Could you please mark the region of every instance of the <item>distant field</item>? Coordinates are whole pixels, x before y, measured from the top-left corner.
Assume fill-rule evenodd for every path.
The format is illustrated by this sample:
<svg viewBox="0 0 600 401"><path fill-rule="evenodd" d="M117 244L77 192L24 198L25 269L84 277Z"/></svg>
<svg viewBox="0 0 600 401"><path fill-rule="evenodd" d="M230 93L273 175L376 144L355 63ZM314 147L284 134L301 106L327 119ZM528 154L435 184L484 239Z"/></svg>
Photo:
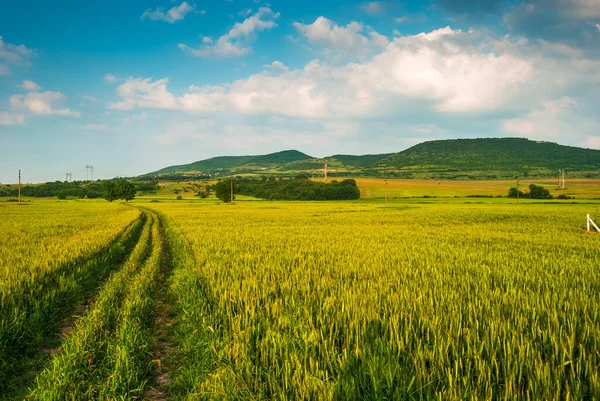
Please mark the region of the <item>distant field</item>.
<svg viewBox="0 0 600 401"><path fill-rule="evenodd" d="M516 187L516 181L497 180L477 181L426 180L415 180L409 179L405 180L389 179L387 185L389 198L420 197L425 195L443 197L464 197L472 195L499 195L506 196L510 187ZM561 194L584 198L600 198L600 179L574 179L567 181L566 190L557 190L557 180L522 180L520 184L521 190L526 191L530 184L543 185L555 196ZM384 198L386 191L385 179L374 179L356 178L357 183L361 191L361 198Z"/></svg>
<svg viewBox="0 0 600 401"><path fill-rule="evenodd" d="M516 187L516 181L498 180L474 181L391 179L387 181L388 199L430 196L453 198L453 197L468 197L473 195L482 196L506 196L510 187ZM567 189L558 191L556 180L521 180L520 189L527 192L529 184L541 185L550 190L551 194L556 196L562 194L582 199L600 198L600 179L575 179L567 181ZM145 195L141 198L148 199L155 198L172 199L180 195L185 199L190 200L194 199L199 200L194 191L199 185L204 185L209 182L165 182L160 184L161 188L155 195ZM385 179L355 178L361 193L361 198L368 199L384 198L386 193ZM248 200L253 198L236 195L239 200ZM328 180L335 179L339 181L345 179L336 177ZM314 179L322 182L324 179Z"/></svg>

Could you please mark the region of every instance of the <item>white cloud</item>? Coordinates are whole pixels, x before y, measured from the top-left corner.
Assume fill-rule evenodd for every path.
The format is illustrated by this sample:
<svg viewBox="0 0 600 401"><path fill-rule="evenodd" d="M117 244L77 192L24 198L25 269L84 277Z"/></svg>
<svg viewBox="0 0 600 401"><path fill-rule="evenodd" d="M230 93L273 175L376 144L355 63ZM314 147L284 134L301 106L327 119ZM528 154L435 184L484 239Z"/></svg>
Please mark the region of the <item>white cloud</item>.
<svg viewBox="0 0 600 401"><path fill-rule="evenodd" d="M596 148L600 149L600 136L589 136L586 140L584 144L585 147L592 148Z"/></svg>
<svg viewBox="0 0 600 401"><path fill-rule="evenodd" d="M91 132L97 132L106 130L109 126L106 124L85 124L78 127L86 131Z"/></svg>
<svg viewBox="0 0 600 401"><path fill-rule="evenodd" d="M28 48L24 45L15 45L8 43L4 42L3 38L4 37L0 36L0 75L7 75L11 73L9 66L11 64L16 65L25 64L29 63L26 61L34 55L34 51Z"/></svg>
<svg viewBox="0 0 600 401"><path fill-rule="evenodd" d="M116 82L117 80L117 78L113 75L109 73L108 73L104 75L104 81L107 83L111 84Z"/></svg>
<svg viewBox="0 0 600 401"><path fill-rule="evenodd" d="M539 106L522 117L504 120L503 125L503 129L509 133L536 139L563 139L576 137L581 138L581 142L585 143L587 137L592 137L597 131L598 126L600 122L587 117L581 113L581 105L574 99L566 96L556 100L546 100Z"/></svg>
<svg viewBox="0 0 600 401"><path fill-rule="evenodd" d="M408 21L408 17L406 16L402 16L394 19L394 22L399 24L406 23L404 22Z"/></svg>
<svg viewBox="0 0 600 401"><path fill-rule="evenodd" d="M322 16L316 19L312 24L308 25L296 22L294 23L294 27L308 39L312 43L322 47L328 53L334 55L347 54L363 58L385 47L388 43L388 39L384 36L379 34L371 28L368 28L368 36L362 35L365 28L363 24L354 21L343 27Z"/></svg>
<svg viewBox="0 0 600 401"><path fill-rule="evenodd" d="M118 95L122 98L122 102L113 103L109 106L113 109L122 110L130 110L136 107L144 108L167 109L177 109L178 105L175 97L166 90L167 79L163 79L153 82L149 79L135 78L129 78L123 84L118 87L117 91Z"/></svg>
<svg viewBox="0 0 600 401"><path fill-rule="evenodd" d="M387 4L385 2L377 1L372 1L374 2L369 2L362 5L361 4L361 9L368 14L373 15L380 14L384 12L387 8Z"/></svg>
<svg viewBox="0 0 600 401"><path fill-rule="evenodd" d="M277 61L265 67L264 71L236 81L219 85L191 86L183 94L173 94L167 90L167 80L130 79L118 89L123 101L110 106L117 109L152 108L186 111L191 114L257 119L276 116L281 118L317 121L322 124L344 121L351 124L379 119L401 121L415 135L439 135L441 128L433 131L428 124L435 124L438 118L475 122L473 132L488 129L492 132L508 132L529 136L539 135L535 123L544 119L535 111L541 100L551 98L560 99L573 87L593 87L600 82L600 61L586 59L581 52L563 45L558 46L538 41L531 42L522 39L492 38L481 32L453 30L447 27L435 31L395 38L375 56L365 61L334 66L315 59L300 69L291 69ZM560 108L562 121L577 123L571 115L579 116L578 128L589 135L593 123L567 99L556 105L548 104L542 111L548 115ZM501 114L508 117L503 125L490 121L489 116ZM132 87L125 91L126 84Z"/></svg>
<svg viewBox="0 0 600 401"><path fill-rule="evenodd" d="M221 58L234 57L240 57L248 54L252 52L252 48L250 44L255 38L257 32L271 29L276 26L275 20L279 17L279 13L274 13L270 8L262 7L253 15L240 23L236 23L232 29L227 33L219 38L213 45L211 41L203 40L204 44L196 49L182 43L178 45L181 50L194 56L203 57L217 57Z"/></svg>
<svg viewBox="0 0 600 401"><path fill-rule="evenodd" d="M378 55L368 62L360 64L352 63L343 67L335 68L314 60L302 69L290 71L283 69L279 62L274 69L225 85L195 88L180 98L180 105L184 110L205 111L232 110L243 113L257 113L272 112L290 116L339 118L376 116L388 112L394 103L416 100L428 102L438 111L456 113L496 110L520 93L532 71L532 67L528 62L507 54L497 55L483 52L476 46L461 44L471 34L446 28L429 33L397 38Z"/></svg>
<svg viewBox="0 0 600 401"><path fill-rule="evenodd" d="M185 16L194 10L196 6L195 4L191 5L184 1L179 6L175 6L170 9L166 12L162 7L158 7L156 10L148 9L142 14L141 19L145 19L148 18L152 20L161 20L166 22L173 23L179 20L183 20ZM201 10L202 15L204 10Z"/></svg>
<svg viewBox="0 0 600 401"><path fill-rule="evenodd" d="M5 111L0 111L0 125L22 125L24 122L24 115L16 113L13 113Z"/></svg>
<svg viewBox="0 0 600 401"><path fill-rule="evenodd" d="M24 109L35 114L48 115L54 115L76 117L80 117L80 113L66 108L55 108L54 104L63 102L66 98L66 96L59 92L45 91L47 92L31 92L25 95L15 95L11 96L10 101L11 105L17 109Z"/></svg>
<svg viewBox="0 0 600 401"><path fill-rule="evenodd" d="M26 90L31 91L39 91L41 88L38 84L30 80L24 80L22 83L21 87Z"/></svg>
<svg viewBox="0 0 600 401"><path fill-rule="evenodd" d="M600 23L598 23L597 25L596 23L596 28L599 33L600 31Z"/></svg>

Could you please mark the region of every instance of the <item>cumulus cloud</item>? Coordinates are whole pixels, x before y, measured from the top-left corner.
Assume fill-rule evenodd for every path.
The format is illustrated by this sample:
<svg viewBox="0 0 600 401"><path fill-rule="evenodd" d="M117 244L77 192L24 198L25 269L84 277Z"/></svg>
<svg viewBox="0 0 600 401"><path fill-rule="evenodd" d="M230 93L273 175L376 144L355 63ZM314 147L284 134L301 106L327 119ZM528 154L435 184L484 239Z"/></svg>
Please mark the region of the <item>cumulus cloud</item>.
<svg viewBox="0 0 600 401"><path fill-rule="evenodd" d="M388 38L367 27L368 35L364 35L365 28L363 24L354 21L345 26L341 26L322 16L316 19L312 24L306 25L301 23L295 22L294 27L313 44L321 47L327 53L333 55L345 54L363 58L380 50L388 44Z"/></svg>
<svg viewBox="0 0 600 401"><path fill-rule="evenodd" d="M111 84L116 82L117 80L117 78L113 75L109 73L107 73L106 75L105 73L104 80L105 82Z"/></svg>
<svg viewBox="0 0 600 401"><path fill-rule="evenodd" d="M76 117L80 117L80 113L66 108L56 108L56 104L61 103L66 100L66 96L59 92L45 91L47 92L31 92L25 95L14 95L10 97L10 102L13 107L19 110L26 110L34 114L47 115L54 115Z"/></svg>
<svg viewBox="0 0 600 401"><path fill-rule="evenodd" d="M0 125L22 125L24 122L24 115L22 114L14 113L6 111L0 111Z"/></svg>
<svg viewBox="0 0 600 401"><path fill-rule="evenodd" d="M196 6L195 4L191 5L184 1L179 6L175 6L165 12L165 8L159 7L155 10L149 9L142 14L141 19L148 19L156 21L163 21L173 23L179 20L183 20L185 17L187 15L194 10Z"/></svg>
<svg viewBox="0 0 600 401"><path fill-rule="evenodd" d="M455 121L457 135L465 135L465 130L472 129L472 136L483 132L516 134L520 136L563 138L570 124L583 135L566 137L566 142L582 144L599 124L572 94L589 87L587 104L598 103L598 95L593 90L600 82L600 61L586 56L585 51L564 44L510 37L490 37L489 33L472 30L466 32L447 27L415 35L396 37L371 58L336 66L316 59L294 70L278 60L266 66L262 72L239 80L218 85L191 86L181 93L174 94L167 89L167 80L129 79L117 90L123 100L110 106L115 109L152 108L184 111L191 116L230 119L282 118L289 120L315 121L322 125L343 122L351 124L370 124L368 132L389 132L389 142L400 128L416 138L447 135L448 127L434 123L441 118L444 122ZM375 120L385 121L393 130L372 127ZM163 136L162 141L173 140L168 136Z"/></svg>
<svg viewBox="0 0 600 401"><path fill-rule="evenodd" d="M581 104L571 97L565 96L558 99L545 100L540 106L532 110L522 117L512 119L508 119L503 122L503 127L506 132L535 139L549 139L564 138L569 136L581 138L582 143L589 142L591 137L597 132L597 128L600 122L581 114Z"/></svg>
<svg viewBox="0 0 600 401"><path fill-rule="evenodd" d="M28 48L24 45L15 45L8 43L4 42L3 38L4 37L0 36L0 75L7 75L11 73L9 65L14 65L27 64L29 59L34 55L34 51Z"/></svg>
<svg viewBox="0 0 600 401"><path fill-rule="evenodd" d="M118 110L130 110L136 107L144 108L165 109L177 109L178 105L175 97L167 91L166 87L168 80L163 79L153 82L150 78L146 79L138 78L129 78L123 84L118 87L117 92L122 99L122 101L115 103L111 103L110 108Z"/></svg>
<svg viewBox="0 0 600 401"><path fill-rule="evenodd" d="M21 87L26 90L31 91L39 91L41 88L38 84L30 80L24 80L22 83Z"/></svg>
<svg viewBox="0 0 600 401"><path fill-rule="evenodd" d="M275 13L269 7L262 7L253 15L241 22L236 23L227 33L219 38L215 42L210 38L204 37L203 44L198 48L193 48L181 42L178 46L181 50L194 56L203 57L216 57L220 58L239 57L246 55L252 52L252 47L249 45L255 40L256 32L273 29L276 25L275 20L279 17L279 13Z"/></svg>
<svg viewBox="0 0 600 401"><path fill-rule="evenodd" d="M600 136L589 136L584 143L585 147L592 148L596 148L600 149Z"/></svg>

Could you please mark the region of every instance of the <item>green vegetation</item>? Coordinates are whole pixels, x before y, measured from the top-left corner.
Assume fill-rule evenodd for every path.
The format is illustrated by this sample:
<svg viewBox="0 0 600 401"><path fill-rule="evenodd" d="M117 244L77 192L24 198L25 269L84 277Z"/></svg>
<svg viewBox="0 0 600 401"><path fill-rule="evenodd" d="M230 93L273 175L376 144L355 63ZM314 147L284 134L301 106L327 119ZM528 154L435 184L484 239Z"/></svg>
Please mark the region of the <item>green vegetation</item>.
<svg viewBox="0 0 600 401"><path fill-rule="evenodd" d="M81 181L66 182L60 181L51 182L33 185L23 185L21 189L22 196L27 197L57 197L60 199L67 199L71 198L80 199L92 199L105 197L105 181L98 180L93 182ZM156 191L158 182L154 180L142 182L132 182L135 192L151 193ZM17 185L0 186L0 197L15 197L19 194Z"/></svg>
<svg viewBox="0 0 600 401"><path fill-rule="evenodd" d="M553 202L529 198L519 203L507 198L435 198L444 191L457 191L458 181L439 192L426 193L429 198L314 202L246 201L241 188L248 183L253 190L273 184L271 191L312 184L358 188L349 180L325 185L300 176L294 179L236 180L239 195L234 208L196 195L213 187L210 183L161 183L160 202L151 197L129 202L35 200L26 206L0 201L0 258L0 399L68 400L75 399L269 400L496 399L596 399L600 397L600 316L598 312L600 280L597 271L599 234L583 232L586 213L600 220L600 205L597 201ZM393 191L393 180L386 184L365 180L372 190ZM489 184L467 182L460 192L477 196L473 189ZM432 181L420 191L443 187L443 182ZM545 193L543 186L535 183L530 192ZM497 188L505 195L510 183Z"/></svg>
<svg viewBox="0 0 600 401"><path fill-rule="evenodd" d="M274 200L348 200L360 198L360 191L357 186L356 181L352 179L346 179L340 182L334 180L329 184L307 180L307 177L300 176L293 179L276 179L273 177L260 180L254 179L236 179L237 191L241 194L259 198ZM218 192L217 188L217 197L219 197Z"/></svg>
<svg viewBox="0 0 600 401"><path fill-rule="evenodd" d="M508 194L508 198L517 198L517 197L521 198L542 199L553 199L553 196L551 195L549 190L544 188L543 186L539 186L534 184L529 184L529 192L524 193L523 191L517 190L517 188L510 188ZM559 197L559 199L567 199L564 195L562 198Z"/></svg>
<svg viewBox="0 0 600 401"><path fill-rule="evenodd" d="M150 370L151 347L153 342L151 331L153 312L153 296L160 268L162 245L158 228L158 221L154 213L146 213L148 217L142 233L136 246L128 260L118 272L114 273L102 288L96 300L89 310L86 316L79 321L72 334L66 338L60 351L55 355L47 368L37 377L37 386L30 395L31 399L44 400L87 399L133 399L141 396Z"/></svg>
<svg viewBox="0 0 600 401"><path fill-rule="evenodd" d="M217 198L226 203L232 202L235 198L235 194L237 190L237 184L231 179L222 180L217 182L214 186L215 194Z"/></svg>
<svg viewBox="0 0 600 401"><path fill-rule="evenodd" d="M112 202L115 200L122 199L126 201L134 200L136 193L136 189L134 184L124 179L105 181L103 183L104 192L103 196L107 201Z"/></svg>
<svg viewBox="0 0 600 401"><path fill-rule="evenodd" d="M0 338L0 394L6 391L11 380L19 375L24 359L44 342L44 338L50 335L74 304L81 301L122 260L132 245L141 225L137 218L139 211L120 206L102 207L97 204L85 204L62 207L58 205L47 204L41 206L20 208L16 205L1 208L0 230L3 234L0 238Z"/></svg>
<svg viewBox="0 0 600 401"><path fill-rule="evenodd" d="M540 142L517 138L483 138L481 139L465 139L445 140L425 142L391 156L379 162L377 166L397 176L410 173L416 178L444 178L489 179L527 177L554 177L559 169L565 169L571 175L598 177L597 171L600 166L600 150L585 149L560 145L548 142Z"/></svg>
<svg viewBox="0 0 600 401"><path fill-rule="evenodd" d="M219 157L184 165L168 167L147 175L158 176L163 180L191 178L198 175L207 176L227 176L244 174L257 176L268 175L292 177L299 173L310 173L313 169L320 171L327 160L330 176L377 177L421 179L456 179L467 180L482 179L547 178L554 177L559 169L565 169L569 177L596 178L600 177L600 150L586 149L518 138L483 138L475 139L442 140L425 142L400 152L388 154L355 156L347 155L336 155L323 159L313 158L303 153L290 150L262 156Z"/></svg>
<svg viewBox="0 0 600 401"><path fill-rule="evenodd" d="M361 168L366 168L371 167L394 154L390 153L388 154L364 155L360 156L346 155L334 155L327 159L330 160L336 160L342 163L347 166L351 166Z"/></svg>
<svg viewBox="0 0 600 401"><path fill-rule="evenodd" d="M581 233L582 217L588 206L530 205L409 205L398 203L387 208L372 204L340 203L239 203L237 208L200 207L189 204L154 204L169 221L166 228L172 245L174 268L170 286L177 319L172 341L177 352L170 391L174 399L278 399L287 400L442 399L447 400L482 399L594 399L600 397L600 357L595 351L600 345L600 327L597 261L600 256L596 235ZM206 221L219 221L207 230Z"/></svg>

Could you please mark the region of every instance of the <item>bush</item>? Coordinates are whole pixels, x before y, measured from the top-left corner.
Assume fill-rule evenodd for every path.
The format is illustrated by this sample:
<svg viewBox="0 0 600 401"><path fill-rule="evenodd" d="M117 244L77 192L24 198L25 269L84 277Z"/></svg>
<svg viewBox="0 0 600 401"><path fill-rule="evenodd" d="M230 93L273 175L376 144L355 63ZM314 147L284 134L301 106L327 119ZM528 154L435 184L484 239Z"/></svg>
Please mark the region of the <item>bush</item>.
<svg viewBox="0 0 600 401"><path fill-rule="evenodd" d="M177 198L177 200L181 200L184 198L180 195L178 195Z"/></svg>

